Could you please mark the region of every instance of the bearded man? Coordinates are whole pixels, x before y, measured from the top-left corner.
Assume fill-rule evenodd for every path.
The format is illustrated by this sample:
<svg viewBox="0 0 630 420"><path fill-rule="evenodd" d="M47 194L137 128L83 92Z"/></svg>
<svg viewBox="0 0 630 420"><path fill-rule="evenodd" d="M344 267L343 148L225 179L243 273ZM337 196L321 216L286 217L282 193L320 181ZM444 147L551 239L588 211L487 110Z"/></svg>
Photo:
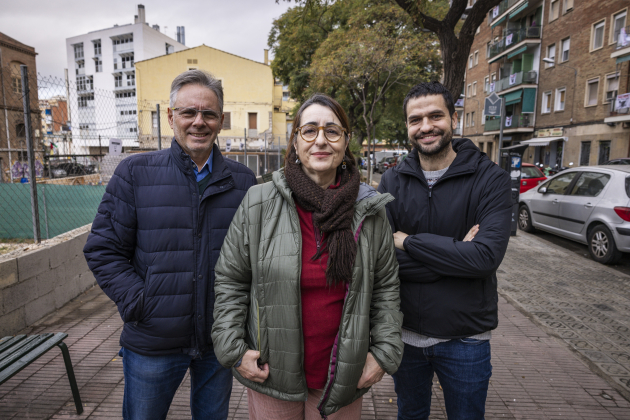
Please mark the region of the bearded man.
<svg viewBox="0 0 630 420"><path fill-rule="evenodd" d="M403 105L409 139L415 148L404 161L383 175L379 188L380 192L392 194L396 199L387 205L388 218L392 227L400 270L401 292L401 309L404 315L402 338L405 344L402 364L394 377L398 401L398 419L429 419L432 379L436 373L444 393L444 400L449 419L483 419L488 386L491 375L490 346L491 331L498 326L497 305L498 301L496 272L505 254L510 234L511 204L510 176L493 162L468 139L453 139L452 134L457 125L457 115L451 93L437 81L414 86L407 95Z"/></svg>
<svg viewBox="0 0 630 420"><path fill-rule="evenodd" d="M189 369L191 382L191 417L196 420L219 420L228 418L232 379L231 371L222 367L215 356L210 335L213 323L215 265L230 223L247 190L257 182L252 171L236 161L224 158L215 142L224 122L222 81L201 70L189 70L177 76L171 85L168 121L175 134L169 149L153 152L136 154L121 161L108 184L84 249L86 259L100 287L116 304L124 324L120 341L125 381L122 414L124 420L165 420L174 395Z"/></svg>

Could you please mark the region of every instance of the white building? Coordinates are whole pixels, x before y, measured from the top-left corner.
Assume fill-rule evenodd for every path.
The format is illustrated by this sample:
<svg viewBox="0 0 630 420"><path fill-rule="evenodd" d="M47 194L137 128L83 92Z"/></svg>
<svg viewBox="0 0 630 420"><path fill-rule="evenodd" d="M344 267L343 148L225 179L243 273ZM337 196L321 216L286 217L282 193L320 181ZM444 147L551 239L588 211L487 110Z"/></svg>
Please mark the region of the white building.
<svg viewBox="0 0 630 420"><path fill-rule="evenodd" d="M70 104L70 116L75 154L92 154L99 151L100 146L107 147L110 138L117 138L123 140L123 147L138 147L137 109L134 62L188 49L184 44L184 27L177 27L178 40L173 39L161 32L158 25L149 26L145 18L145 7L139 4L133 24L119 25L66 39Z"/></svg>

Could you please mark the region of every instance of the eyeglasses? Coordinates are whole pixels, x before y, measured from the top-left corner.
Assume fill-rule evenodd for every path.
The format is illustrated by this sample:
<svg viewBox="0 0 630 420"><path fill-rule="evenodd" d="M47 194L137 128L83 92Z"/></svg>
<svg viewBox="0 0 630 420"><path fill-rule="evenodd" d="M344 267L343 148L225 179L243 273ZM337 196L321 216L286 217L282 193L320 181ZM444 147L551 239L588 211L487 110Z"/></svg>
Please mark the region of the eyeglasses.
<svg viewBox="0 0 630 420"><path fill-rule="evenodd" d="M323 130L325 138L330 142L336 142L340 140L346 131L345 129L335 124L331 124L326 126L317 126L313 124L307 124L297 128L295 132L299 132L304 140L308 142L312 142L316 140L320 130Z"/></svg>
<svg viewBox="0 0 630 420"><path fill-rule="evenodd" d="M182 107L176 108L172 108L171 107L172 111L177 111L177 115L181 118L185 120L194 120L197 118L197 114L201 112L202 117L205 122L211 122L215 121L219 119L219 115L216 111L212 110L198 110L194 108Z"/></svg>

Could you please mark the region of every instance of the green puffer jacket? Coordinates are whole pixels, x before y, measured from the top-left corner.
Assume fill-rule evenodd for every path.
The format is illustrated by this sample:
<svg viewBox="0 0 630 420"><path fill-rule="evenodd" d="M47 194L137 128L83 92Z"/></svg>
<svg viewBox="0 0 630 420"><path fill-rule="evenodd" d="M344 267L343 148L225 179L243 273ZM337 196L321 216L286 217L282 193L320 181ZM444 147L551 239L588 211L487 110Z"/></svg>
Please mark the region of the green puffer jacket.
<svg viewBox="0 0 630 420"><path fill-rule="evenodd" d="M298 214L284 174L281 169L273 174L273 181L252 187L247 193L235 215L224 242L216 267L214 322L212 330L212 339L215 353L222 366L231 367L250 349L261 351L260 362L269 364L269 378L262 384L246 380L232 367L233 374L244 385L258 392L286 401L306 401L308 393L303 366L303 343L300 283L302 242ZM345 299L339 332L332 352L327 385L317 408L323 416L334 413L363 395L368 389L356 389L369 350L382 368L391 375L396 371L402 359L403 345L401 338L402 314L400 310L398 267L391 229L386 216L385 205L394 199L388 194L379 194L372 188L362 183L356 205L352 228L356 239L359 228L357 255L353 270L353 276Z"/></svg>

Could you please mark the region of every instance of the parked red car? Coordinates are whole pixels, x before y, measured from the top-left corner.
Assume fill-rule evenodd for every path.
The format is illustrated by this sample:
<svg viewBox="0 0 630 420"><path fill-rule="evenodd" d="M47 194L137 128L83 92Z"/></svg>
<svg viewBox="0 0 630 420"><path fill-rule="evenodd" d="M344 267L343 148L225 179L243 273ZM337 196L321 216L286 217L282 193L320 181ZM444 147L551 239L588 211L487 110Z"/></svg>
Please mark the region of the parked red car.
<svg viewBox="0 0 630 420"><path fill-rule="evenodd" d="M523 163L521 169L521 181L520 192L521 194L537 186L543 182L547 179L541 170L536 166L532 164L528 163Z"/></svg>

